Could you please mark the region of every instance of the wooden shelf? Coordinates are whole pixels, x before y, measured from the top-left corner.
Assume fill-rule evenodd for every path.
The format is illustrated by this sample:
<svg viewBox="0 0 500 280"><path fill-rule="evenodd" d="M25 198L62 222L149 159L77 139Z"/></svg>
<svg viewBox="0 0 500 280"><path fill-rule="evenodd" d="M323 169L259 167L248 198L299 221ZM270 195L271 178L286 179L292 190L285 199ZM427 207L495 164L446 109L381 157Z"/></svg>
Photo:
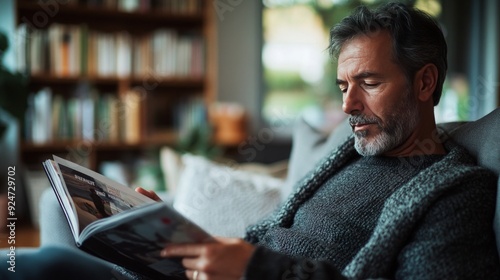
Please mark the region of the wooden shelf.
<svg viewBox="0 0 500 280"><path fill-rule="evenodd" d="M30 77L30 85L45 85L49 84L54 85L73 85L80 82L88 82L92 84L103 85L116 85L120 83L124 83L135 86L145 84L150 86L155 85L162 88L182 88L203 90L205 83L205 78L181 77L147 77L143 78L137 77L82 77L68 76L60 77L52 75L35 75Z"/></svg>
<svg viewBox="0 0 500 280"><path fill-rule="evenodd" d="M118 78L110 77L93 77L95 78L87 77L73 77L69 76L65 77L60 77L52 75L33 75L29 77L30 81L30 84L39 84L43 85L52 84L64 85L66 84L73 85L79 82L87 82L99 84L118 84Z"/></svg>
<svg viewBox="0 0 500 280"><path fill-rule="evenodd" d="M75 147L91 147L97 151L113 151L143 149L150 147L157 147L174 144L177 140L178 136L174 133L172 133L161 139L157 138L145 139L134 143L112 142L98 142L80 141L76 140L72 141L57 141L48 143L38 144L27 142L23 142L21 145L22 150L26 153L36 153L59 152L63 152L71 149Z"/></svg>
<svg viewBox="0 0 500 280"><path fill-rule="evenodd" d="M104 23L109 26L114 22L128 22L141 23L125 26L121 25L123 29L134 29L134 26L142 26L146 25L153 26L165 26L187 28L198 28L202 26L204 22L204 16L202 13L192 14L172 13L160 12L152 10L141 12L129 12L106 8L98 7L91 7L80 5L58 4L57 9L52 16L45 12L45 17L41 17L39 13L43 10L41 6L35 2L18 1L17 5L18 13L18 22L28 21L36 28L45 28L53 22L69 24L78 24L85 23L91 26L99 26ZM42 21L46 19L47 23Z"/></svg>

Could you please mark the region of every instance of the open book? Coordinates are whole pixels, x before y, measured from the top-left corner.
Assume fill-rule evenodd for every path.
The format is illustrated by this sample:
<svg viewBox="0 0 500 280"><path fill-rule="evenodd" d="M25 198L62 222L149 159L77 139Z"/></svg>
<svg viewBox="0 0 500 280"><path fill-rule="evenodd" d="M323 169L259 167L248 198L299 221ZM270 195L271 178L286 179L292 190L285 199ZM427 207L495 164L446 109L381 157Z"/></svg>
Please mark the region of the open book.
<svg viewBox="0 0 500 280"><path fill-rule="evenodd" d="M53 160L47 160L42 164L53 189L65 214L78 247L96 256L146 276L154 278L163 278L168 275L172 279L185 279L184 269L178 258L160 258L160 251L169 243L214 242L213 238L201 228L187 219L166 203L156 202L145 196L136 192L130 188L74 163L55 156Z"/></svg>

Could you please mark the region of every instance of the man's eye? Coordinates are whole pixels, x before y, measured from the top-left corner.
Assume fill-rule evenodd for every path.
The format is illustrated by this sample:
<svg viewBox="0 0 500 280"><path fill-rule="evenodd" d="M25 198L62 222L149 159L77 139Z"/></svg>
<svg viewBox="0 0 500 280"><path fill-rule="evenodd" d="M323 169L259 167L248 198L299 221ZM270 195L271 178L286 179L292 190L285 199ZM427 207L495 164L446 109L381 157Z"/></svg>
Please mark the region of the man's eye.
<svg viewBox="0 0 500 280"><path fill-rule="evenodd" d="M347 87L343 86L340 86L339 88L342 93L346 93L347 91Z"/></svg>
<svg viewBox="0 0 500 280"><path fill-rule="evenodd" d="M364 82L364 84L366 87L373 88L378 86L379 85L381 84L377 82Z"/></svg>

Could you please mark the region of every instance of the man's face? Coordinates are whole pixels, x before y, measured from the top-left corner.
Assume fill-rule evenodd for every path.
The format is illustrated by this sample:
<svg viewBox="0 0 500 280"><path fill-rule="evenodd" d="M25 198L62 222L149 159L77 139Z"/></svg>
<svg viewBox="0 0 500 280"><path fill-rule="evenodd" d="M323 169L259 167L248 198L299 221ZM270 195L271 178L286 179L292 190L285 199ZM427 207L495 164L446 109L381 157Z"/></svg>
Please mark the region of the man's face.
<svg viewBox="0 0 500 280"><path fill-rule="evenodd" d="M417 100L401 68L393 61L391 37L387 32L379 32L368 36L362 35L353 38L342 47L338 61L338 73L337 82L343 94L343 111L350 115L350 121L355 137L355 148L362 156L380 155L390 151L403 143L415 128L419 120L419 115L417 105Z"/></svg>

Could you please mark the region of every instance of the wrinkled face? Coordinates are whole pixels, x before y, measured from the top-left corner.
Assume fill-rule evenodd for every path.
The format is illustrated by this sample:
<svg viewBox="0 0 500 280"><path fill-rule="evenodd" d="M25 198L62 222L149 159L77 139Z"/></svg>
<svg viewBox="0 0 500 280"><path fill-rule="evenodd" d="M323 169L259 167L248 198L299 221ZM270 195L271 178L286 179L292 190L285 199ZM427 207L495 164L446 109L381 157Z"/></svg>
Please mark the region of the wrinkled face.
<svg viewBox="0 0 500 280"><path fill-rule="evenodd" d="M417 100L402 70L392 59L392 44L390 35L386 32L379 32L370 36L360 35L345 43L341 50L338 60L338 71L337 83L343 93L343 111L350 115L349 119L355 136L355 148L362 156L381 155L390 151L403 143L415 128L419 120L419 115L417 105Z"/></svg>

